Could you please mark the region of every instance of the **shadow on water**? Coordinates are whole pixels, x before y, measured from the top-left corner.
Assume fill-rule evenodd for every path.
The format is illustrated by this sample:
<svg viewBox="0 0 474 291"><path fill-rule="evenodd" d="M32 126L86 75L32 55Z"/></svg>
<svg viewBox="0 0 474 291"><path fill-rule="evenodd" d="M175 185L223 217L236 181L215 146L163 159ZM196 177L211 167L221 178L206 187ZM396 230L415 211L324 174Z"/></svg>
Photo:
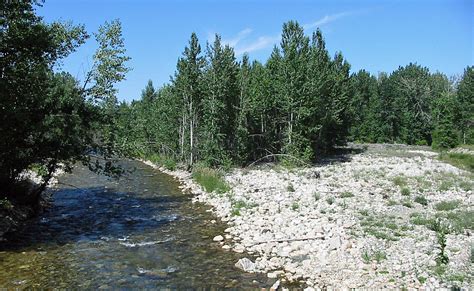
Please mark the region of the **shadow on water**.
<svg viewBox="0 0 474 291"><path fill-rule="evenodd" d="M55 193L54 206L39 217L34 220L20 232L6 237L6 242L0 242L0 250L19 251L40 245L45 248L49 244L63 244L81 241L93 241L107 239L107 237L126 237L162 227L180 218L178 214L172 213L172 209L189 200L186 196L171 196L141 197L135 193L123 192L114 192L104 187L95 187L93 188L65 189L60 190Z"/></svg>
<svg viewBox="0 0 474 291"><path fill-rule="evenodd" d="M0 288L46 288L50 287L65 288L164 288L254 288L269 287L275 279L269 279L263 274L244 273L234 267L235 261L245 255L223 250L220 244L212 241L214 236L222 233L227 226L221 222L211 223L214 218L205 205L191 203L191 196L181 193L175 180L136 161L123 161L121 165L130 170L136 167L135 173L117 181L103 176L98 176L79 166L70 174L60 177L59 188L53 192L53 206L21 231L6 237L6 241L0 242Z"/></svg>

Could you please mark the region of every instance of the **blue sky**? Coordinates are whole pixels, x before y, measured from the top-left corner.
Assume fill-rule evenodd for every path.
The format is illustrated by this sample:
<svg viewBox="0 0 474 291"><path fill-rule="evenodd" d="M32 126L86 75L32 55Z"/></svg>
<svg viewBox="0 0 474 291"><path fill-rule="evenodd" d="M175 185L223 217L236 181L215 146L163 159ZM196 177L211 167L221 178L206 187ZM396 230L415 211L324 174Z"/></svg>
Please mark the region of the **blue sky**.
<svg viewBox="0 0 474 291"><path fill-rule="evenodd" d="M375 74L382 71L390 72L410 62L416 62L434 71L440 71L449 75L461 74L466 66L474 63L473 31L474 23L474 0L454 1L394 1L354 1L266 0L258 1L244 0L162 1L140 0L47 0L37 11L48 22L59 19L72 21L76 24L84 24L90 34L106 21L119 18L122 22L127 53L132 59L129 64L133 69L118 87L120 100L139 99L141 91L150 78L157 87L169 81L175 70L176 62L188 42L191 32L196 32L204 49L207 41L212 41L215 33L219 33L224 41L234 46L239 60L244 52L248 52L250 57L264 62L268 57L274 45L278 43L282 25L285 21L296 20L305 27L308 36L319 26L323 32L330 54L340 50L352 66L351 71L365 69ZM96 45L92 39L64 61L63 69L81 79L91 64Z"/></svg>

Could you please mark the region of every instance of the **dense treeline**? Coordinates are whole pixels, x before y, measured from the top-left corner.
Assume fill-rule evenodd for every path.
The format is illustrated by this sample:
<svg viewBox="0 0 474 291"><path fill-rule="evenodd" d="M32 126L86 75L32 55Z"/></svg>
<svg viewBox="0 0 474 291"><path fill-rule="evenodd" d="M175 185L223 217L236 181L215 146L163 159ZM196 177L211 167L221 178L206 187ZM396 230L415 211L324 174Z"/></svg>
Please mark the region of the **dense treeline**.
<svg viewBox="0 0 474 291"><path fill-rule="evenodd" d="M156 154L163 162L172 165L174 160L189 165L199 161L211 166L236 164L242 165L265 156L278 154L288 159L310 161L349 140L364 142L382 142L432 145L439 148L448 148L460 143L472 143L474 139L472 125L473 115L473 67L468 67L459 83L451 81L441 73L430 73L428 69L415 64L410 64L395 71L389 75L384 73L376 77L363 70L350 75L350 65L339 52L330 57L320 30L316 30L310 39L297 22L284 23L280 46L276 46L265 64L255 61L251 62L246 54L239 63L236 59L233 48L223 45L219 36L203 52L194 32L177 65L177 69L170 83L157 91L150 80L143 92L141 100L130 104L122 103L119 109L120 137L123 144L139 155Z"/></svg>
<svg viewBox="0 0 474 291"><path fill-rule="evenodd" d="M214 43L207 45L206 52L202 53L196 35L192 34L191 39L178 63L176 72L170 84L156 91L150 82L142 93L142 100L128 105L120 105L120 117L123 131L121 135L125 144L145 145L142 149L143 153L157 152L164 156L192 165L195 161L202 161L212 166L247 163L269 154L283 154L306 161L310 160L334 146L344 144L347 140L351 114L349 65L340 53L330 58L320 31L315 32L311 39L304 35L303 28L295 22L289 22L284 25L281 46L275 48L265 66L257 61L250 63L248 56L244 56L241 62L237 62L233 48L223 44L217 34Z"/></svg>
<svg viewBox="0 0 474 291"><path fill-rule="evenodd" d="M474 119L473 112L474 97L473 93L474 67L467 67L459 83L450 80L444 75L440 73L431 74L428 69L415 64L410 64L399 68L390 75L380 74L377 78L362 70L352 76L353 90L353 120L351 128L351 138L357 141L368 142L381 142L431 145L435 148L451 148L460 143L474 143L474 134L472 124Z"/></svg>
<svg viewBox="0 0 474 291"><path fill-rule="evenodd" d="M117 105L115 84L124 79L128 68L123 65L129 59L125 55L120 22L114 21L103 25L94 35L99 46L95 54L92 68L88 73L85 81L82 85L69 73L60 71L61 60L73 52L90 37L83 26L76 26L69 23L56 22L49 24L36 15L34 7L42 1L0 1L0 137L0 199L11 198L21 203L36 204L55 170L62 165L67 170L79 160L94 170L113 174L117 169L109 160L117 154L115 112ZM41 185L34 187L26 181L22 174L29 169L35 169L42 179Z"/></svg>

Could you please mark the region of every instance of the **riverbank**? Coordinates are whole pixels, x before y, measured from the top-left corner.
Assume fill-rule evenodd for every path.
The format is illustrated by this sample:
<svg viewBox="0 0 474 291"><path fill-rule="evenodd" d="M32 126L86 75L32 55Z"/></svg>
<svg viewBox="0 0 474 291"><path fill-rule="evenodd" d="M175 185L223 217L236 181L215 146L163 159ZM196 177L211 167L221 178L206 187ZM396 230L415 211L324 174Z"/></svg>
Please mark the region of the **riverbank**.
<svg viewBox="0 0 474 291"><path fill-rule="evenodd" d="M42 198L38 203L40 205L24 205L12 202L6 199L0 200L0 240L2 240L4 235L7 233L16 231L22 227L26 221L32 218L37 214L37 210L42 208L47 205L47 199ZM36 189L41 184L41 179L33 170L29 170L22 174L22 178L29 185L29 189ZM50 188L55 187L58 181L56 177L64 172L60 169L55 172L54 177L50 181L48 185L48 189L42 193L43 198Z"/></svg>
<svg viewBox="0 0 474 291"><path fill-rule="evenodd" d="M242 267L251 272L265 272L270 278L278 278L282 281L304 281L309 287L320 288L326 287L411 288L469 287L473 281L473 219L474 213L472 193L473 183L473 174L437 160L437 154L424 147L387 146L371 145L365 152L351 155L309 168L299 169L287 169L272 165L265 165L249 169L236 169L226 175L225 179L232 189L226 194L207 193L193 181L190 173L183 171L160 170L179 179L182 183L182 189L195 194L194 200L213 205L215 214L229 224L229 228L213 239L224 248L239 252L247 252L259 257L253 262L247 262Z"/></svg>

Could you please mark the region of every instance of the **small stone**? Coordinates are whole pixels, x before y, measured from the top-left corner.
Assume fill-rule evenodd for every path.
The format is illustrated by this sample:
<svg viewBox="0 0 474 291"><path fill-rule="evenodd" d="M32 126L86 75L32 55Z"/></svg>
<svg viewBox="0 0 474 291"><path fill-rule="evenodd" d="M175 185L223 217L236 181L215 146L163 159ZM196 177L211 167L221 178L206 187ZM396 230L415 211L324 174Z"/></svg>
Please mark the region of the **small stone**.
<svg viewBox="0 0 474 291"><path fill-rule="evenodd" d="M220 235L216 236L213 238L213 241L219 242L225 239L224 238L224 237Z"/></svg>
<svg viewBox="0 0 474 291"><path fill-rule="evenodd" d="M234 265L238 268L246 272L254 272L255 270L255 263L250 260L251 259L245 258L241 258L243 259L239 259L239 261Z"/></svg>
<svg viewBox="0 0 474 291"><path fill-rule="evenodd" d="M223 245L222 248L226 250L230 249L231 247L228 245Z"/></svg>
<svg viewBox="0 0 474 291"><path fill-rule="evenodd" d="M328 242L329 248L330 250L334 250L338 249L341 245L341 241L339 237L340 236L334 236L330 238Z"/></svg>
<svg viewBox="0 0 474 291"><path fill-rule="evenodd" d="M278 290L278 289L280 285L280 280L278 280L271 286L270 290Z"/></svg>
<svg viewBox="0 0 474 291"><path fill-rule="evenodd" d="M233 250L238 253L242 253L246 250L245 249L242 245L239 245L235 246Z"/></svg>

